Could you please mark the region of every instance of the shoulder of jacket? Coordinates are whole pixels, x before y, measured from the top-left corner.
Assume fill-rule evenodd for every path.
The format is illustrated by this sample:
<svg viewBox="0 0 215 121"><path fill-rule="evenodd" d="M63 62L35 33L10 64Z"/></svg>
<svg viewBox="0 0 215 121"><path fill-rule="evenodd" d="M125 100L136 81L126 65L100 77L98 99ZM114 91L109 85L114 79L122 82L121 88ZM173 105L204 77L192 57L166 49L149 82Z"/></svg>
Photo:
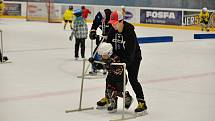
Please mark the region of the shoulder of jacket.
<svg viewBox="0 0 215 121"><path fill-rule="evenodd" d="M134 30L135 28L133 24L132 26L132 24L125 21L124 24L126 30L130 30L130 29Z"/></svg>

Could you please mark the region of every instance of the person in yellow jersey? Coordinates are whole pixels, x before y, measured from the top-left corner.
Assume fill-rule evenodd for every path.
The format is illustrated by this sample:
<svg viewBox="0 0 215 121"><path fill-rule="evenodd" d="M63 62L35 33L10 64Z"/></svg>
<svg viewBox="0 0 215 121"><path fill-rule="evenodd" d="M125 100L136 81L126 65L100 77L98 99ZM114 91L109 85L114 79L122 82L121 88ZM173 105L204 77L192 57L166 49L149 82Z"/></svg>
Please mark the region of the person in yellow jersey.
<svg viewBox="0 0 215 121"><path fill-rule="evenodd" d="M64 29L66 29L66 26L68 22L70 24L70 28L73 29L72 25L73 15L73 6L69 6L69 7L64 13L64 18L63 16L64 24Z"/></svg>
<svg viewBox="0 0 215 121"><path fill-rule="evenodd" d="M202 32L205 28L206 31L209 31L208 25L209 17L209 13L206 7L202 8L202 9L199 15L201 27Z"/></svg>
<svg viewBox="0 0 215 121"><path fill-rule="evenodd" d="M4 6L3 0L0 0L0 16L4 15L3 14L4 9L5 5Z"/></svg>

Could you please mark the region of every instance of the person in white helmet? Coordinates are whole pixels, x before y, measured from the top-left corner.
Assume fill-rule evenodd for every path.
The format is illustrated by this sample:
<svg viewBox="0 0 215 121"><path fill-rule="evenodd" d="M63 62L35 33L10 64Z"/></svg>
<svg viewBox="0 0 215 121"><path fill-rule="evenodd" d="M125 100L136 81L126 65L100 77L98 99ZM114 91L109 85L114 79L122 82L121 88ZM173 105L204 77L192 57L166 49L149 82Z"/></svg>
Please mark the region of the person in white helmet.
<svg viewBox="0 0 215 121"><path fill-rule="evenodd" d="M208 25L209 17L209 13L206 7L202 8L202 10L199 15L201 27L201 29L203 32L205 28L206 31L209 31Z"/></svg>
<svg viewBox="0 0 215 121"><path fill-rule="evenodd" d="M113 49L112 44L104 42L100 44L97 51L100 56L101 54L102 60L100 61L104 62L106 67L108 71L108 74L106 80L106 84L105 97L104 99L97 102L97 109L105 108L104 107L107 102L109 105L107 107L108 112L112 113L117 111L117 103L118 97L123 97L123 87L124 73L123 66L121 65L111 65L111 63L123 63L123 61L115 54L113 54ZM125 108L128 109L133 101L133 99L131 95L130 95L128 91L126 91L125 94ZM127 83L127 78L126 81Z"/></svg>

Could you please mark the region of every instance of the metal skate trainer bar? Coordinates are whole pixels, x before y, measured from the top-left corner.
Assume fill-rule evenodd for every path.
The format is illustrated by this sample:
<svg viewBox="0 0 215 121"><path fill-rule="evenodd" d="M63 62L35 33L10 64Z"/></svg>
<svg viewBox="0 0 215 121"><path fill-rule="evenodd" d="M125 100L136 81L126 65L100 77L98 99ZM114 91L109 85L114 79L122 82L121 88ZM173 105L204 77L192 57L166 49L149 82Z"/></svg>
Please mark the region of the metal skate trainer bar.
<svg viewBox="0 0 215 121"><path fill-rule="evenodd" d="M83 89L84 80L85 70L85 64L87 60L85 59L83 60L83 64L82 77L81 86L80 97L79 108L74 110L66 110L65 112L67 113L79 111L88 110L93 110L94 108L93 107L83 108L82 107L82 103Z"/></svg>
<svg viewBox="0 0 215 121"><path fill-rule="evenodd" d="M1 47L0 51L2 55L1 58L2 62L0 63L3 63L4 52L3 51L3 39L2 35L3 37L2 30L0 30L1 36Z"/></svg>
<svg viewBox="0 0 215 121"><path fill-rule="evenodd" d="M126 68L126 64L124 63L111 63L111 65L119 65L123 66L124 71L123 82L123 106L122 117L119 119L114 119L109 121L119 121L123 120L132 119L136 118L136 116L128 117L125 118L125 92L126 78L127 78L129 82L128 74ZM70 110L66 110L65 112L67 113L81 111L87 110L91 110L95 109L93 107L83 108L82 107L82 102L83 90L83 86L85 74L88 69L88 67L85 71L85 64L87 60L88 59L84 59L83 62L82 78L81 86L80 97L79 107L78 109ZM104 62L97 61L93 61L96 63L105 64Z"/></svg>
<svg viewBox="0 0 215 121"><path fill-rule="evenodd" d="M125 117L125 93L126 87L125 89L126 85L126 78L127 78L129 82L128 73L126 67L126 63L111 63L111 65L119 65L123 66L124 73L123 80L123 106L122 117L119 119L114 119L109 121L119 121L131 119L137 118L135 117L137 116ZM97 61L93 61L96 63L105 64L104 62Z"/></svg>

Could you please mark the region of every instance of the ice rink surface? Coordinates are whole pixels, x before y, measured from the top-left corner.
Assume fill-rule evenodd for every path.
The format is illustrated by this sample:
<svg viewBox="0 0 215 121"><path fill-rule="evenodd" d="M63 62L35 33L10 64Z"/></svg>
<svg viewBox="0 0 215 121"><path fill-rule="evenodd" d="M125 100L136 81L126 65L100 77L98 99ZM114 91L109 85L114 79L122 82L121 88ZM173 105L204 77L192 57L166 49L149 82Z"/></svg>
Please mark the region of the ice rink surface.
<svg viewBox="0 0 215 121"><path fill-rule="evenodd" d="M55 23L51 24L43 22L26 22L25 20L9 19L1 19L0 24L0 28L3 32L4 51L12 63L0 64L0 121L108 121L112 119L116 119L121 118L122 108L122 98L118 103L118 112L114 114L110 114L105 110L97 110L97 109L79 112L69 113L65 113L65 110L77 109L79 105L79 98L81 79L75 77L81 75L82 67L82 61L74 61L74 40L69 42L68 38L71 31L63 31L63 23ZM149 114L145 116L129 120L132 121L215 121L215 63L215 39L203 40L193 40L193 33L205 33L200 31L181 30L139 27L135 28L138 37L159 36L169 35L174 37L174 42L168 43L140 44L143 58L139 73L139 80L142 85L148 107ZM94 108L96 103L104 94L105 78L100 79L86 79L84 83L83 108L93 106ZM125 117L132 116L137 105L136 99L130 109L125 111ZM90 47L91 39L86 39L86 57L90 57ZM136 97L129 83L127 89L131 92L133 97Z"/></svg>

